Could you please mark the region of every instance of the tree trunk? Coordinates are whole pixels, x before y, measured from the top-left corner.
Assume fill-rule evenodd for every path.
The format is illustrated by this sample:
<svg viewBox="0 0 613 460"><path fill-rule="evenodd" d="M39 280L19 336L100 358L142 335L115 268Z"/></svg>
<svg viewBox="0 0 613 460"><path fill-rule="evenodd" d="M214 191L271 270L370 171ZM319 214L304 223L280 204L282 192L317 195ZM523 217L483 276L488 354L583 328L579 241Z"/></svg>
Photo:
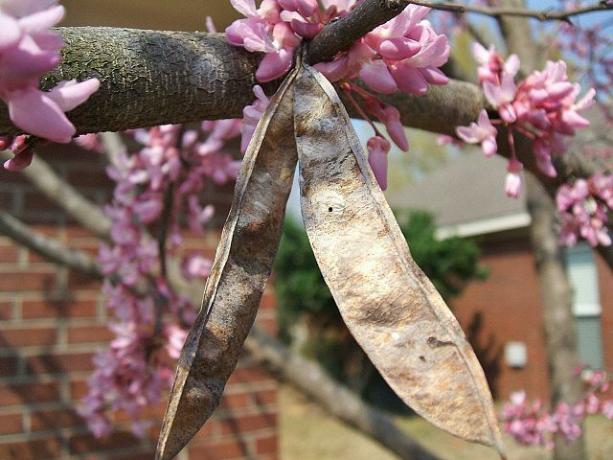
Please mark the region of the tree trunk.
<svg viewBox="0 0 613 460"><path fill-rule="evenodd" d="M526 173L527 208L531 218L530 236L538 274L544 315L544 338L550 377L551 405L553 409L561 401L572 404L581 398L581 383L573 373L579 363L575 325L572 309L572 290L563 258L563 250L559 244L559 231L556 226L557 211L553 198L532 174ZM520 57L524 74L543 66L543 55L533 40L529 22L524 18L505 18L500 21L501 30L506 40L509 53L515 53ZM586 460L583 435L571 442L567 442L562 436L555 435L554 460ZM504 0L503 5L521 8L525 7L525 0Z"/></svg>
<svg viewBox="0 0 613 460"><path fill-rule="evenodd" d="M544 316L544 332L551 386L551 404L553 408L562 400L572 405L582 397L581 381L573 374L579 363L576 333L572 308L572 289L565 268L562 249L558 243L558 233L556 229L556 210L554 201L535 178L529 175L526 179L526 186L528 210L531 217L530 236L538 272ZM579 460L586 459L583 435L573 442L568 442L560 436L555 436L554 456L555 460Z"/></svg>

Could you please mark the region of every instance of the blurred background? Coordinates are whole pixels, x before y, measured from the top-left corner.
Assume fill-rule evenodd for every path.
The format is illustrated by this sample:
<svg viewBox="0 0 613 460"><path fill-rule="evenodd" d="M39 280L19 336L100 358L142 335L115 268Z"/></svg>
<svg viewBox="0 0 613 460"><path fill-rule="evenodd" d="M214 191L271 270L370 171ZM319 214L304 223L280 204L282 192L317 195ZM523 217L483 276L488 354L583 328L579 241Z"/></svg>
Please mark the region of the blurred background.
<svg viewBox="0 0 613 460"><path fill-rule="evenodd" d="M530 398L548 399L550 390L543 338L543 320L537 280L528 234L529 219L523 198L511 201L504 194L505 161L440 145L432 134L409 130L410 153L392 152L390 187L386 194L417 261L445 297L461 323L484 368L495 399L502 402L515 391L524 389ZM128 419L117 416L118 431L106 439L94 439L74 409L83 395L94 352L110 339L98 283L58 269L5 238L0 239L0 459L151 459L165 403L150 409L153 427L143 440L121 430ZM488 450L450 437L412 414L392 393L343 325L313 257L301 223L294 190L273 283L266 292L258 319L260 325L278 336L294 350L320 362L334 376L370 402L397 415L408 432L443 459L495 459ZM323 459L391 459L395 457L365 437L327 415L325 411L245 358L232 378L219 411L181 456L181 460L241 458L298 460ZM63 25L128 27L167 30L204 31L206 15L211 16L220 32L238 16L227 0L64 0L68 15ZM584 243L568 251L566 261L575 293L574 311L581 359L594 369L613 369L613 279L604 262ZM16 176L0 170L0 205L39 229L95 255L98 241L70 221L61 211ZM99 204L108 198L112 185L104 174L104 164L73 147L57 149L48 158L55 170ZM587 441L593 458L604 458L613 451L613 429L603 418L588 418ZM546 459L550 455L542 449L521 447L509 441L510 459ZM208 189L219 213L228 208L233 187L213 188ZM467 75L474 75L474 66L468 52L468 41L460 37L457 48ZM189 243L213 253L217 239L213 237ZM370 137L369 126L356 121L356 128L362 138Z"/></svg>

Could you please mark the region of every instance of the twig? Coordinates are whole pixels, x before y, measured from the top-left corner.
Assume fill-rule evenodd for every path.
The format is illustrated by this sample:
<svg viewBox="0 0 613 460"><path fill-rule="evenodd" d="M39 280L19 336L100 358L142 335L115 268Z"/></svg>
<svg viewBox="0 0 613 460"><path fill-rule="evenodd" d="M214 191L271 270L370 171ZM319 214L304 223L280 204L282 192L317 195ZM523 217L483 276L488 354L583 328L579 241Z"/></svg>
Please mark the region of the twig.
<svg viewBox="0 0 613 460"><path fill-rule="evenodd" d="M559 21L570 22L571 17L577 16L589 13L601 11L613 10L613 6L605 1L601 1L595 4L567 11L557 11L535 10L523 8L505 7L488 7L473 5L464 5L455 3L447 2L411 1L388 0L388 3L396 5L401 4L407 5L412 4L429 7L433 9L447 11L460 14L471 13L485 15L498 18L502 16L508 16L530 18L536 19L540 21Z"/></svg>
<svg viewBox="0 0 613 460"><path fill-rule="evenodd" d="M343 18L327 25L311 42L307 56L307 61L312 64L319 62L331 60L338 52L346 50L357 40L367 33L398 15L408 4L413 4L451 12L459 14L472 13L495 17L510 16L532 17L541 21L559 20L569 22L571 17L593 12L611 10L613 6L603 1L593 5L568 11L542 11L519 8L501 8L463 5L449 2L439 2L396 0L365 0Z"/></svg>

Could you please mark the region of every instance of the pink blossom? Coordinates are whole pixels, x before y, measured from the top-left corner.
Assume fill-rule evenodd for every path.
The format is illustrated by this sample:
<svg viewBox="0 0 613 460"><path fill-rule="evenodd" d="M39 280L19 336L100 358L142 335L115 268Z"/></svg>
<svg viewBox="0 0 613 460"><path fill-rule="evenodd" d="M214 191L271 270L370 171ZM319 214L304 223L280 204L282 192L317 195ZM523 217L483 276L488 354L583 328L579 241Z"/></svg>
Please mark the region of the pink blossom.
<svg viewBox="0 0 613 460"><path fill-rule="evenodd" d="M212 266L211 260L202 256L198 254L191 254L183 260L182 267L183 274L186 279L203 279L209 276L210 271Z"/></svg>
<svg viewBox="0 0 613 460"><path fill-rule="evenodd" d="M256 128L257 124L268 106L269 102L269 98L265 94L262 88L258 84L252 89L256 97L254 102L243 109L243 118L241 128L241 150L243 153L246 151L250 141Z"/></svg>
<svg viewBox="0 0 613 460"><path fill-rule="evenodd" d="M480 143L483 151L488 158L497 152L497 144L496 140L497 130L491 123L485 109L482 109L479 115L477 123L471 123L468 127L462 126L456 127L456 133L464 142L471 143Z"/></svg>
<svg viewBox="0 0 613 460"><path fill-rule="evenodd" d="M581 376L586 386L584 395L580 400L573 404L561 402L550 412L539 400L529 402L524 391L512 393L508 402L504 404L501 414L505 431L521 444L528 445L544 446L550 449L553 448L553 435L558 434L567 440L572 441L581 435L581 421L589 414L601 413L610 418L612 400L602 400L599 396L607 390L609 380L606 372L585 369ZM590 378L584 378L588 374L592 374Z"/></svg>
<svg viewBox="0 0 613 460"><path fill-rule="evenodd" d="M382 190L387 189L387 174L388 160L387 156L391 147L390 143L385 139L379 136L373 136L367 141L367 146L369 153L368 160L374 175L378 183Z"/></svg>
<svg viewBox="0 0 613 460"><path fill-rule="evenodd" d="M505 182L505 193L510 197L515 198L519 197L521 192L522 182L522 177L523 165L516 158L512 158L508 163L507 170L507 174Z"/></svg>
<svg viewBox="0 0 613 460"><path fill-rule="evenodd" d="M85 101L99 86L98 80L92 79L79 83L72 81L61 82L49 92L44 92L39 89L39 82L42 76L57 66L60 59L59 51L63 45L60 35L49 30L64 17L64 8L54 0L5 0L0 5L0 98L6 102L10 117L14 124L25 132L56 142L68 143L75 134L75 128L63 113L71 110ZM23 165L23 160L16 160L8 165L14 169L16 164Z"/></svg>
<svg viewBox="0 0 613 460"><path fill-rule="evenodd" d="M557 208L560 214L561 224L560 238L562 243L568 246L575 245L579 237L585 238L591 246L601 245L606 246L611 245L611 239L608 229L608 211L611 207L613 184L613 175L600 173L586 179L578 179L572 184L564 184L558 190L556 197Z"/></svg>
<svg viewBox="0 0 613 460"><path fill-rule="evenodd" d="M423 18L429 12L429 8L413 5L409 5L402 13L365 36L364 41L379 56L362 65L360 72L360 76L366 84L376 91L384 93L390 93L398 91L417 94L424 94L427 90L429 84L441 85L447 83L448 79L437 67L443 65L448 59L450 48L446 37L436 33L429 22Z"/></svg>
<svg viewBox="0 0 613 460"><path fill-rule="evenodd" d="M552 157L563 153L566 147L565 138L574 135L576 129L585 128L590 123L578 113L591 106L595 91L590 89L582 98L577 99L581 87L568 81L565 63L548 61L544 70L532 72L525 80L516 83L515 79L520 65L518 57L512 54L505 62L492 44L488 50L478 44L473 44L473 53L479 64L479 79L488 102L498 111L502 123L512 137L517 131L533 139L533 152L537 166L542 173L550 177L557 176ZM458 127L456 131L459 137L469 143L481 143L485 154L496 152L496 144L491 142L494 137L485 137L486 130L480 132L478 128L482 123L474 124L468 127ZM519 167L513 144L510 144L512 156L515 160L509 165L512 169L507 176L505 189L508 195L515 196L519 193L520 184ZM564 235L571 243L573 231L567 230ZM571 223L565 226L570 229Z"/></svg>
<svg viewBox="0 0 613 460"><path fill-rule="evenodd" d="M143 435L149 423L143 418L143 408L160 401L162 391L169 387L173 375L174 361L178 357L187 333L186 327L195 319L195 308L186 298L175 293L164 277L163 261L178 256L177 252L182 241L181 226L186 221L193 231L201 232L214 213L212 206L203 201L207 179L223 184L233 179L237 169L237 161L223 151L226 142L239 136L239 124L235 119L201 123L200 129L186 129L177 125L166 125L144 130L134 130L128 133L140 146L134 153L121 152L113 156L107 173L116 183L112 203L105 210L112 222L111 242L100 247L98 260L105 275L114 279L112 283L107 279L103 287L107 307L113 312L112 327L115 337L108 348L97 355L94 362L96 368L89 381L89 392L82 402L80 413L85 417L92 432L98 437L111 431L110 413L117 410L124 410L133 421L132 430L135 435ZM196 277L200 280L208 275L211 261L201 256L193 255L184 260L181 272L186 282ZM151 235L160 235L160 227L166 225L165 258L161 259L158 240ZM147 289L147 295L140 296L134 286Z"/></svg>

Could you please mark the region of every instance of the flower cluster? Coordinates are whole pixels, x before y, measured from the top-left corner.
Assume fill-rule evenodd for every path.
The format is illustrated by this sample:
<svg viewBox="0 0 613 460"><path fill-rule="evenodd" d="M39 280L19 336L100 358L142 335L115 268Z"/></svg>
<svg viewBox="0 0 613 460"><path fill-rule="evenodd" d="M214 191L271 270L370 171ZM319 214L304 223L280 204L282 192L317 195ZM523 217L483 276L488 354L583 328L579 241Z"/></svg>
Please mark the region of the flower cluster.
<svg viewBox="0 0 613 460"><path fill-rule="evenodd" d="M564 184L557 190L556 201L561 220L561 230L560 234L562 244L569 246L575 245L579 237L585 238L591 246L601 245L606 246L611 245L611 239L608 228L608 215L609 209L613 208L613 174L598 173L587 179L578 179L572 184Z"/></svg>
<svg viewBox="0 0 613 460"><path fill-rule="evenodd" d="M576 439L581 435L581 421L588 415L600 413L609 419L613 419L613 400L601 400L601 395L607 391L610 383L606 372L584 369L578 372L586 388L586 392L581 400L572 405L564 402L559 403L550 414L539 400L528 402L525 392L521 391L512 394L509 401L503 407L501 415L504 425L504 430L520 443L526 445L544 446L549 448L553 447L552 434L559 434L569 441Z"/></svg>
<svg viewBox="0 0 613 460"><path fill-rule="evenodd" d="M63 113L73 109L85 101L99 86L99 80L91 79L79 83L75 80L61 82L47 93L39 90L39 82L42 76L56 67L60 60L59 50L64 46L61 37L49 29L63 18L65 11L55 0L3 0L0 4L0 98L7 104L10 118L17 127L30 134L56 142L65 143L70 142L75 133L75 128ZM16 157L5 164L6 169L15 170L23 168L31 162L33 151L27 142L4 138L0 143L12 149Z"/></svg>
<svg viewBox="0 0 613 460"><path fill-rule="evenodd" d="M79 410L96 436L106 435L112 428L108 412L123 410L133 421L133 431L139 436L148 425L141 419L143 408L160 400L161 391L169 387L172 379L174 362L178 357L189 327L195 318L195 308L186 298L174 292L166 277L169 256L176 258L183 240L181 223L185 222L192 233L201 234L215 212L211 205L203 205L201 196L208 179L222 185L235 178L240 164L222 150L227 141L238 136L240 129L240 119L202 123L196 130L173 124L128 133L142 148L130 155L122 151L112 153L108 174L116 183L112 204L105 209L112 221L111 244L101 246L98 259L107 278L103 288L108 307L115 313L110 327L116 336L107 349L99 353L95 359L96 369L89 380L89 392ZM199 253L190 253L181 258L179 265L184 280L201 280L209 275L211 261ZM99 149L99 143L89 136L79 141L81 145Z"/></svg>
<svg viewBox="0 0 613 460"><path fill-rule="evenodd" d="M341 87L346 93L361 96L364 108L357 108L369 122L369 115L385 124L390 138L402 150L408 150L408 144L397 109L383 103L373 94L354 82L359 77L371 91L385 94L399 91L414 94L423 95L431 84L438 85L446 84L448 79L438 68L447 61L450 49L446 36L436 33L429 21L424 19L430 8L409 5L403 12L385 24L378 27L353 44L347 52L339 53L331 62L319 63L314 66L330 80L342 83ZM264 82L274 80L284 75L291 67L294 52L303 39L311 39L329 22L348 13L360 1L352 0L321 0L322 9L316 0L263 0L258 9L254 0L230 0L235 8L247 18L236 21L226 29L226 36L229 42L253 52L266 53L256 72L257 81ZM371 122L376 134L367 144L370 153L369 159L381 188L386 186L387 153L392 146Z"/></svg>
<svg viewBox="0 0 613 460"><path fill-rule="evenodd" d="M550 177L556 177L556 172L552 162L552 156L563 153L566 147L565 139L575 134L575 130L587 127L590 122L579 114L591 105L595 92L592 88L579 100L580 85L569 82L566 71L566 64L562 61L555 62L547 61L544 71L535 71L522 81L515 82L520 63L517 55L511 55L505 62L492 44L488 50L479 44L474 44L473 53L479 64L478 75L488 102L498 111L500 118L499 122L508 129L511 154L505 191L510 196L517 197L521 189L521 173L523 166L516 156L512 140L516 131L533 140L533 150L538 168L544 174ZM479 143L487 157L496 152L496 131L484 110L479 117L478 123L474 123L467 127L456 127L456 134L467 143Z"/></svg>

